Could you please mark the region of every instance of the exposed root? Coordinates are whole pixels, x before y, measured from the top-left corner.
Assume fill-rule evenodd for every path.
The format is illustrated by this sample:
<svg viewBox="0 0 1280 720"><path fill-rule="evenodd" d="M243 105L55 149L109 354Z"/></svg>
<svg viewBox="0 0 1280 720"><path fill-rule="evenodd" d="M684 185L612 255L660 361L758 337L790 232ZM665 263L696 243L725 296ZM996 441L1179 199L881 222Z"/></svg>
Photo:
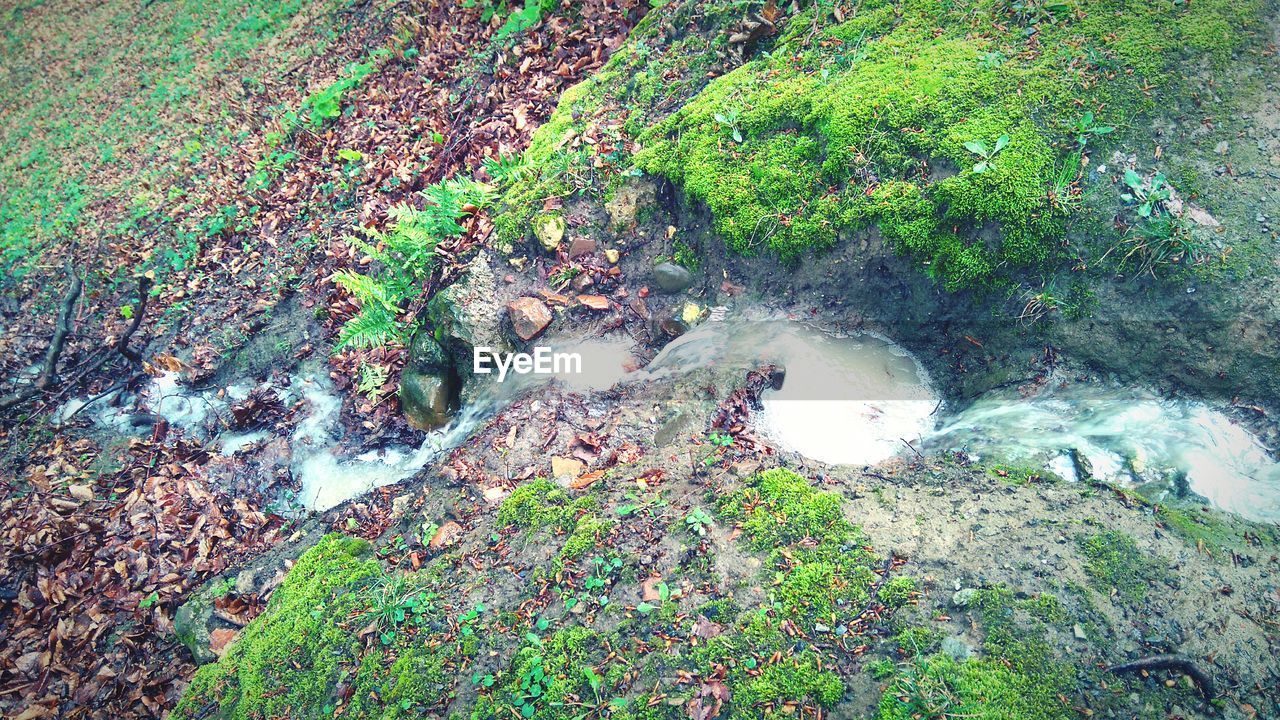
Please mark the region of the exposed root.
<svg viewBox="0 0 1280 720"><path fill-rule="evenodd" d="M1183 656L1168 654L1152 656L1109 667L1108 672L1116 674L1145 671L1173 670L1183 673L1193 680L1206 702L1212 701L1215 696L1215 688L1211 676L1204 672L1190 659Z"/></svg>

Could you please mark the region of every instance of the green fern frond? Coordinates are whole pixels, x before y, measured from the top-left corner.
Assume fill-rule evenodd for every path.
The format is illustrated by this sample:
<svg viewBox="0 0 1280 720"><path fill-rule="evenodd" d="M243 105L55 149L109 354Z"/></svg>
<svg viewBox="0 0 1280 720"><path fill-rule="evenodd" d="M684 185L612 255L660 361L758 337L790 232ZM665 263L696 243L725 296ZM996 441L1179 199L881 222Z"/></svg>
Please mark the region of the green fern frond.
<svg viewBox="0 0 1280 720"><path fill-rule="evenodd" d="M363 307L378 306L392 314L400 312L398 305L399 297L385 282L373 277L356 273L345 269L334 276L335 282L353 295Z"/></svg>
<svg viewBox="0 0 1280 720"><path fill-rule="evenodd" d="M394 340L402 338L404 325L395 319L395 315L377 304L362 307L359 313L346 322L339 332L339 341L335 349L341 350L347 347L368 348L383 346Z"/></svg>

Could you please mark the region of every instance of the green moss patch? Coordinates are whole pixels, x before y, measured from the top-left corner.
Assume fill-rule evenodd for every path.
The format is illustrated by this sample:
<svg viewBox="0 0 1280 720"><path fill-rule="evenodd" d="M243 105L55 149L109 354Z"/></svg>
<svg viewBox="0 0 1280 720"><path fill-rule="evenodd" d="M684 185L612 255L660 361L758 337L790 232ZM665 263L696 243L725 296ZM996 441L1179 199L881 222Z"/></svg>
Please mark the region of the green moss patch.
<svg viewBox="0 0 1280 720"><path fill-rule="evenodd" d="M964 717L985 720L1048 720L1073 717L1057 698L1045 697L1045 691L1052 688L1037 678L1020 673L997 660L979 660L957 661L943 655L934 655L902 666L882 697L876 716L877 720L916 720L920 718Z"/></svg>
<svg viewBox="0 0 1280 720"><path fill-rule="evenodd" d="M174 712L174 718L221 717L234 719L318 716L331 706L343 659L355 652L358 641L350 621L364 607L355 589L382 575L377 561L366 557L370 546L366 542L331 534L302 556L273 595L266 611L247 627L218 663L201 667Z"/></svg>
<svg viewBox="0 0 1280 720"><path fill-rule="evenodd" d="M772 593L789 615L811 622L831 622L842 613L858 612L871 601L870 589L876 578L872 568L876 557L866 549L867 541L861 532L843 516L841 496L813 489L805 478L785 469L774 469L755 476L746 488L721 500L717 511L723 519L735 521L741 526L748 546L757 551L766 551L777 572Z"/></svg>
<svg viewBox="0 0 1280 720"><path fill-rule="evenodd" d="M643 171L668 177L709 208L729 248L747 255L769 251L788 259L835 244L840 232L876 226L893 247L915 258L951 289L978 287L993 282L1011 269L1037 267L1052 259L1063 234L1065 214L1053 197L1063 175L1077 177L1076 124L1087 108L1104 108L1106 120L1123 121L1151 104L1144 90L1166 83L1191 56L1225 58L1249 28L1260 27L1260 3L1101 2L1079 7L988 1L880 0L861 4L850 18L838 23L824 6L791 20L773 51L715 80L677 112L641 132L635 162Z"/></svg>
<svg viewBox="0 0 1280 720"><path fill-rule="evenodd" d="M1078 537L1078 544L1086 560L1085 569L1093 586L1106 594L1114 590L1123 598L1132 601L1142 600L1153 583L1163 580L1169 575L1158 559L1140 551L1132 537L1118 531L1105 531L1099 534Z"/></svg>

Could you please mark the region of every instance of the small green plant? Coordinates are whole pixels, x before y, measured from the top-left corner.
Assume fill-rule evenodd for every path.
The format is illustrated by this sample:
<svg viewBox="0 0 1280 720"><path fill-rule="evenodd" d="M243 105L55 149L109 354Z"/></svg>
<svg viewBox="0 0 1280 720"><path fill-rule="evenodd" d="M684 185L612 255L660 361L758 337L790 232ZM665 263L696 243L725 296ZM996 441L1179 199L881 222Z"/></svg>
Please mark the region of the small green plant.
<svg viewBox="0 0 1280 720"><path fill-rule="evenodd" d="M517 181L526 175L528 168L520 156L501 155L495 158L485 158L482 162L482 166L494 184L504 187Z"/></svg>
<svg viewBox="0 0 1280 720"><path fill-rule="evenodd" d="M387 232L360 228L367 239L352 237L346 238L379 263L372 274L364 275L346 269L335 275L335 282L353 295L360 304L360 311L341 328L337 348L354 347L377 347L406 337L406 326L398 320L403 303L417 294L435 268L435 248L442 240L460 235L464 231L459 222L463 216L490 203L493 191L491 187L468 179L454 179L433 185L422 191L428 203L422 210L405 204L395 206L389 211L391 226Z"/></svg>
<svg viewBox="0 0 1280 720"><path fill-rule="evenodd" d="M417 626L424 625L434 606L435 594L408 587L407 581L402 578L380 578L375 584L372 604L367 614L376 625L381 643L388 646L396 640L399 628L407 624Z"/></svg>
<svg viewBox="0 0 1280 720"><path fill-rule="evenodd" d="M1077 122L1075 126L1077 145L1081 151L1085 148L1090 137L1109 134L1115 131L1115 127L1096 125L1094 113L1090 111L1085 113Z"/></svg>
<svg viewBox="0 0 1280 720"><path fill-rule="evenodd" d="M226 597L235 591L236 583L233 578L225 578L216 582L211 586L210 591L213 597L221 598Z"/></svg>
<svg viewBox="0 0 1280 720"><path fill-rule="evenodd" d="M555 290L560 290L566 287L578 276L583 272L580 267L569 265L561 265L552 270L548 275L547 281L550 287Z"/></svg>
<svg viewBox="0 0 1280 720"><path fill-rule="evenodd" d="M721 457L727 449L733 445L734 441L732 435L718 430L714 430L709 433L707 437L710 447L706 450L701 458L702 465L709 467L715 464Z"/></svg>
<svg viewBox="0 0 1280 720"><path fill-rule="evenodd" d="M612 581L614 576L622 566L622 560L617 557L608 558L600 557L594 557L592 563L593 567L592 572L583 582L584 589L590 592L601 606L607 605L609 601L607 596L603 592Z"/></svg>
<svg viewBox="0 0 1280 720"><path fill-rule="evenodd" d="M1007 59L1005 55L998 51L992 51L981 54L978 61L981 68L988 70L993 70L998 68L1004 64Z"/></svg>
<svg viewBox="0 0 1280 720"><path fill-rule="evenodd" d="M474 635L474 627L477 620L481 618L486 609L483 603L476 605L473 609L468 611L457 618L457 622L459 626L459 634L465 637Z"/></svg>
<svg viewBox="0 0 1280 720"><path fill-rule="evenodd" d="M1144 180L1134 169L1127 169L1124 175L1124 182L1127 189L1121 196L1125 202L1136 206L1135 211L1139 217L1146 219L1160 214L1167 202L1171 199L1173 190L1162 173L1156 173L1148 180Z"/></svg>
<svg viewBox="0 0 1280 720"><path fill-rule="evenodd" d="M1008 4L1008 10L1017 22L1025 27L1025 32L1029 35L1035 32L1039 24L1052 24L1071 11L1071 7L1068 3L1055 0L1011 0Z"/></svg>
<svg viewBox="0 0 1280 720"><path fill-rule="evenodd" d="M700 508L694 508L684 519L685 528L691 534L701 537L706 537L709 528L713 525L714 521L710 515Z"/></svg>
<svg viewBox="0 0 1280 720"><path fill-rule="evenodd" d="M993 170L997 169L994 160L997 155L1009 145L1010 135L1004 134L997 139L993 147L989 148L984 141L972 140L964 143L964 147L969 151L980 158L980 162L974 165L972 169L974 173L983 174L989 169Z"/></svg>
<svg viewBox="0 0 1280 720"><path fill-rule="evenodd" d="M386 391L385 385L389 377L390 370L387 366L377 363L360 363L359 378L357 385L358 392L366 396L372 401L376 402Z"/></svg>
<svg viewBox="0 0 1280 720"><path fill-rule="evenodd" d="M716 113L714 116L715 121L720 125L728 129L734 142L740 144L745 142L738 123L739 114L736 110L729 110L723 113Z"/></svg>

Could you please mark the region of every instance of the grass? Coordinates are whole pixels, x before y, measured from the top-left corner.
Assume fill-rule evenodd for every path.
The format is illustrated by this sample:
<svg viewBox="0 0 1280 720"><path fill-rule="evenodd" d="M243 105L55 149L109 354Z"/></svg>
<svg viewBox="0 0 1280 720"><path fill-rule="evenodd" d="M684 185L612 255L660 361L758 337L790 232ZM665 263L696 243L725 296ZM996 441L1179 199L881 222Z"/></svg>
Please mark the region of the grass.
<svg viewBox="0 0 1280 720"><path fill-rule="evenodd" d="M0 256L11 271L4 282L20 281L56 245L85 238L141 233L151 223L165 220L159 210L183 203L184 176L207 155L225 151L236 139L236 131L224 122L233 117L231 105L285 70L297 58L319 53L330 38L317 30L340 4L334 0L306 9L299 1L221 0L202 2L178 0L164 3L105 2L83 12L62 13L56 5L15 4L0 13L5 32L0 47L5 72L0 74L0 95L6 98L5 118L0 125L0 144L13 149L0 158Z"/></svg>

